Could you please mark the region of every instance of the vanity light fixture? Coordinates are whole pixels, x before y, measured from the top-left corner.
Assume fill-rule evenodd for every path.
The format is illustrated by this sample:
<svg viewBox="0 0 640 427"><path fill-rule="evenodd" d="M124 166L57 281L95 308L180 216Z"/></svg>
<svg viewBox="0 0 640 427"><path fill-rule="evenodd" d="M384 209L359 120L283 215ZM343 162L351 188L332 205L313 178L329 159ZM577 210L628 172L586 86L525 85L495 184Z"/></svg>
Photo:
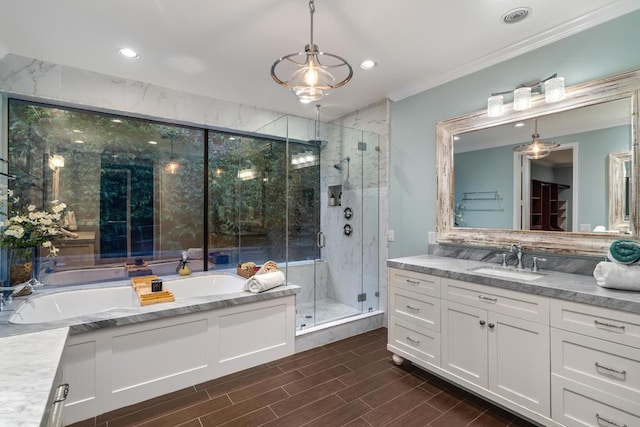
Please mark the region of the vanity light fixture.
<svg viewBox="0 0 640 427"><path fill-rule="evenodd" d="M514 151L527 156L529 159L534 160L543 158L549 155L552 149L558 148L560 144L551 142L552 143L544 142L539 140L540 135L538 134L537 127L537 119L534 120L535 126L534 134L532 136L532 142L527 144L520 145L514 148Z"/></svg>
<svg viewBox="0 0 640 427"><path fill-rule="evenodd" d="M319 51L318 46L313 43L313 17L315 10L314 0L309 0L310 18L310 43L305 46L304 52L294 53L284 56L275 61L271 68L271 76L275 82L291 90L298 98L301 103L308 103L318 101L331 93L334 89L342 86L351 80L353 74L353 70L346 60L336 55L330 53ZM331 71L345 74L339 82ZM278 77L278 74L290 77Z"/></svg>
<svg viewBox="0 0 640 427"><path fill-rule="evenodd" d="M564 86L564 78L554 74L545 79L532 82L521 85L512 92L507 91L492 93L487 102L487 115L490 117L500 117L504 112L504 95L513 93L513 111L522 111L531 107L531 98L532 94L540 94L544 86L545 102L550 103L559 101L563 99L565 95Z"/></svg>

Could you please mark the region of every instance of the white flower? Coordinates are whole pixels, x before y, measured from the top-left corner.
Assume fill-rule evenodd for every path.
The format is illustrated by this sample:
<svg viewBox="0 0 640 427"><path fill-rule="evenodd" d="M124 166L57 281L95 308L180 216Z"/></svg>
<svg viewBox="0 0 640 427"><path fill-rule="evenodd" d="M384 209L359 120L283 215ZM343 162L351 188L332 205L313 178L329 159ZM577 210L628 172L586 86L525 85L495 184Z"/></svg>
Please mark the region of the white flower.
<svg viewBox="0 0 640 427"><path fill-rule="evenodd" d="M31 204L27 207L27 209L30 213L31 212L35 211L36 207L35 205Z"/></svg>
<svg viewBox="0 0 640 427"><path fill-rule="evenodd" d="M46 248L50 248L52 245L51 241L46 241L42 243L42 247Z"/></svg>
<svg viewBox="0 0 640 427"><path fill-rule="evenodd" d="M14 237L18 239L21 239L24 235L24 229L22 226L16 225L11 225L5 230L4 234L8 236Z"/></svg>

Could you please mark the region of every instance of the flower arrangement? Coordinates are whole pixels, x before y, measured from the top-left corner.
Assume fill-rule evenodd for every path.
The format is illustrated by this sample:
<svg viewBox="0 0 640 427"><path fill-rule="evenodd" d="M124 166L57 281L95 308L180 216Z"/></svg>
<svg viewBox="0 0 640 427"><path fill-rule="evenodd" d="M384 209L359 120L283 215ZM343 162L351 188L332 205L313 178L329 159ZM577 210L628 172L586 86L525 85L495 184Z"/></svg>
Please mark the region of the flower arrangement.
<svg viewBox="0 0 640 427"><path fill-rule="evenodd" d="M35 205L29 205L19 211L12 210L12 206L16 205L19 201L18 197L14 196L13 191L5 186L0 186L0 213L6 217L5 221L0 221L0 246L17 252L27 260L32 249L38 247L48 249L48 256L57 256L58 250L53 243L54 238L59 234L61 229L60 220L67 205L56 200L52 201L50 210L37 210Z"/></svg>

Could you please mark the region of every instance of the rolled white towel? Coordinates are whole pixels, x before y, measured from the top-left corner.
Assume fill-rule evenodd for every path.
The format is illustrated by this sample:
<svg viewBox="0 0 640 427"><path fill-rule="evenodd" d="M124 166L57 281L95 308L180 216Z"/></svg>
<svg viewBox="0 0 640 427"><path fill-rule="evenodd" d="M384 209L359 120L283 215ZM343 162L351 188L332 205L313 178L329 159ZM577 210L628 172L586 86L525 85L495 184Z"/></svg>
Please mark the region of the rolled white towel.
<svg viewBox="0 0 640 427"><path fill-rule="evenodd" d="M253 293L257 293L265 291L285 284L285 277L282 271L278 270L278 271L267 273L261 274L257 274L251 277L244 283L243 290L245 291L249 291Z"/></svg>
<svg viewBox="0 0 640 427"><path fill-rule="evenodd" d="M597 264L594 270L593 275L598 285L602 287L634 291L640 291L640 266L625 265L612 262L604 262L604 261Z"/></svg>

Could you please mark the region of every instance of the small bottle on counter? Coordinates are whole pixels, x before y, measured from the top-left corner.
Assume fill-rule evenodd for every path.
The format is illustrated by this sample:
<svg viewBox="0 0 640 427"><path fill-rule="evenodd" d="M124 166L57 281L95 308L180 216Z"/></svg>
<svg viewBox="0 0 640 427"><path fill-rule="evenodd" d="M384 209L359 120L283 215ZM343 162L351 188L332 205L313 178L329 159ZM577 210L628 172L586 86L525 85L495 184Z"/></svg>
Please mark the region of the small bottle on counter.
<svg viewBox="0 0 640 427"><path fill-rule="evenodd" d="M336 199L334 193L331 193L328 202L329 206L336 206Z"/></svg>

